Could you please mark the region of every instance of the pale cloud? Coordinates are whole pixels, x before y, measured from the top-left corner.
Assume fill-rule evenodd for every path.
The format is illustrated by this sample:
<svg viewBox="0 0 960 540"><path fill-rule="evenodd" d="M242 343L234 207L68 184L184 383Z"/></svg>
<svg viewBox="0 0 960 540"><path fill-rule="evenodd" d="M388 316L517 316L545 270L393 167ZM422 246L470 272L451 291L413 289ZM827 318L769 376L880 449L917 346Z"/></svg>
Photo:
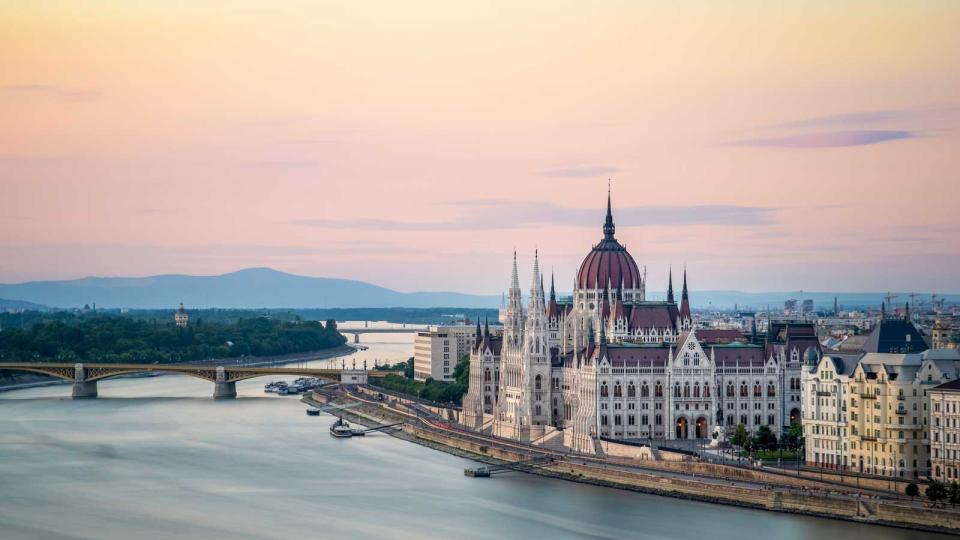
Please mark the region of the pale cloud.
<svg viewBox="0 0 960 540"><path fill-rule="evenodd" d="M849 131L823 132L784 136L778 136L737 141L733 143L734 146L757 147L803 148L827 148L869 145L892 141L915 138L917 134L908 131L896 130L857 130Z"/></svg>
<svg viewBox="0 0 960 540"><path fill-rule="evenodd" d="M424 231L512 229L538 225L551 225L581 227L598 227L602 217L597 208L580 208L566 207L543 201L477 200L443 204L459 208L461 213L456 217L447 221L427 222L413 222L379 219L302 219L293 221L294 224L333 229ZM616 225L622 227L661 225L763 225L773 222L776 208L729 205L698 205L694 206L640 206L618 207L615 212Z"/></svg>
<svg viewBox="0 0 960 540"><path fill-rule="evenodd" d="M543 171L539 173L541 176L563 178L585 178L602 177L614 174L621 171L620 167L597 165L585 165L583 166L575 166L552 169Z"/></svg>
<svg viewBox="0 0 960 540"><path fill-rule="evenodd" d="M6 96L12 96L33 97L54 100L67 103L79 103L93 101L102 97L101 90L94 88L75 87L52 84L13 84L0 87Z"/></svg>

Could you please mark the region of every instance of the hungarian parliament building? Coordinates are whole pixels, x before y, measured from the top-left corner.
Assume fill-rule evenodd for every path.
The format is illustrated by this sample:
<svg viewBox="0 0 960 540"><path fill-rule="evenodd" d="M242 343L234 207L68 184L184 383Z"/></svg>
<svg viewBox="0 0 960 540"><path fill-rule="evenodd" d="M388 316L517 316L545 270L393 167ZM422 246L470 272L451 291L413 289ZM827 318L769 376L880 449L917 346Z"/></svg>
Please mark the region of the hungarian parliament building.
<svg viewBox="0 0 960 540"><path fill-rule="evenodd" d="M470 354L469 392L464 396L462 420L471 429L526 442L593 453L600 438L705 439L719 426L745 425L751 432L765 425L778 435L794 421L800 421L802 365L819 359L821 352L813 324L789 323L770 324L763 336L734 329L699 329L692 318L685 269L678 306L675 298L671 271L665 301L646 300L646 275L616 237L609 194L602 238L586 255L576 277L572 299L558 301L552 279L547 294L535 254L527 306L523 302L515 254L506 307L501 312L503 331L500 336L477 327L476 344Z"/></svg>

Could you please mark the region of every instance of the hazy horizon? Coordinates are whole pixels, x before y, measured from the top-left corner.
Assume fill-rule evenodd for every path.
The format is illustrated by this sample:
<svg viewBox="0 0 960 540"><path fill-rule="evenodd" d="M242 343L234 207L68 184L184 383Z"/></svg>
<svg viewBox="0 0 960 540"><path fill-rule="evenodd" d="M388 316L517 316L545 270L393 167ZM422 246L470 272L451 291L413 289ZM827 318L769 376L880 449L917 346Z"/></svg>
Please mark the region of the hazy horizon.
<svg viewBox="0 0 960 540"><path fill-rule="evenodd" d="M955 180L960 166L960 2L698 2L683 7L651 2L300 2L129 3L113 0L94 4L13 2L0 9L0 109L6 128L0 132L0 284L97 276L216 275L248 267L268 267L299 275L356 279L396 290L496 294L507 288L512 252L518 249L522 273L529 277L534 249L539 249L542 269L555 272L559 289L568 290L583 257L599 239L609 177L618 237L649 272L648 291L665 289L668 267L689 269L691 290L781 291L901 291L960 292L960 184Z"/></svg>

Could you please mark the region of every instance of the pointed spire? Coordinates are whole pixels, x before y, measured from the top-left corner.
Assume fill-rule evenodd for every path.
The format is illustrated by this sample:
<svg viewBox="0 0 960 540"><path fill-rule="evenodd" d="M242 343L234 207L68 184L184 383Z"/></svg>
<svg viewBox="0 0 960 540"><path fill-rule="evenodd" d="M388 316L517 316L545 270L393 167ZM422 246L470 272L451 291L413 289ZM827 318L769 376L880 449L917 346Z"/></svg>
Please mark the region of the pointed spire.
<svg viewBox="0 0 960 540"><path fill-rule="evenodd" d="M551 270L551 283L549 297L550 301L555 301L556 298L555 295L554 275L552 271Z"/></svg>
<svg viewBox="0 0 960 540"><path fill-rule="evenodd" d="M517 255L516 250L514 250L513 257L512 269L511 286L511 290L519 290L519 281L517 263Z"/></svg>
<svg viewBox="0 0 960 540"><path fill-rule="evenodd" d="M886 311L885 306L885 301L882 301L881 306L880 321L885 320Z"/></svg>
<svg viewBox="0 0 960 540"><path fill-rule="evenodd" d="M614 240L615 227L612 216L611 190L610 185L610 181L608 178L608 192L607 211L603 229L605 240Z"/></svg>
<svg viewBox="0 0 960 540"><path fill-rule="evenodd" d="M531 289L531 301L538 297L538 291L541 290L542 282L540 279L539 274L538 250L535 250L535 256L534 260L533 269Z"/></svg>
<svg viewBox="0 0 960 540"><path fill-rule="evenodd" d="M482 335L481 332L481 328L479 318L478 316L475 334L476 341L478 344Z"/></svg>
<svg viewBox="0 0 960 540"><path fill-rule="evenodd" d="M484 336L489 338L490 336L489 322L488 317L485 317L484 332Z"/></svg>
<svg viewBox="0 0 960 540"><path fill-rule="evenodd" d="M910 320L910 303L906 301L905 308L905 320Z"/></svg>
<svg viewBox="0 0 960 540"><path fill-rule="evenodd" d="M684 267L680 311L681 320L686 321L692 321L691 311L690 311L688 294L687 281L686 267Z"/></svg>
<svg viewBox="0 0 960 540"><path fill-rule="evenodd" d="M688 300L688 296L687 277L686 267L684 266L683 276L682 293L682 300Z"/></svg>
<svg viewBox="0 0 960 540"><path fill-rule="evenodd" d="M668 272L668 282L667 301L673 303L674 301L674 296L672 280L672 265L671 265Z"/></svg>

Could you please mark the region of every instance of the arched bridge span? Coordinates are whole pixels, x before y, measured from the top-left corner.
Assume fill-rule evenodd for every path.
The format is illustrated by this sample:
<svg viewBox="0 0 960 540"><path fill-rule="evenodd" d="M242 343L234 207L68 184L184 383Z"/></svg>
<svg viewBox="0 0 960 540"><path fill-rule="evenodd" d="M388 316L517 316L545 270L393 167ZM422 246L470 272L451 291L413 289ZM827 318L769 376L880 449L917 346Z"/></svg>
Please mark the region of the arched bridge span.
<svg viewBox="0 0 960 540"><path fill-rule="evenodd" d="M235 382L258 377L273 375L288 375L320 378L345 384L365 384L368 377L382 377L390 373L377 370L353 369L303 368L224 366L189 365L183 364L84 364L24 362L26 363L0 363L0 370L13 370L43 374L73 382L73 398L91 398L97 396L97 381L117 376L144 373L170 373L187 375L209 381L215 384L214 398L231 398L236 396Z"/></svg>

